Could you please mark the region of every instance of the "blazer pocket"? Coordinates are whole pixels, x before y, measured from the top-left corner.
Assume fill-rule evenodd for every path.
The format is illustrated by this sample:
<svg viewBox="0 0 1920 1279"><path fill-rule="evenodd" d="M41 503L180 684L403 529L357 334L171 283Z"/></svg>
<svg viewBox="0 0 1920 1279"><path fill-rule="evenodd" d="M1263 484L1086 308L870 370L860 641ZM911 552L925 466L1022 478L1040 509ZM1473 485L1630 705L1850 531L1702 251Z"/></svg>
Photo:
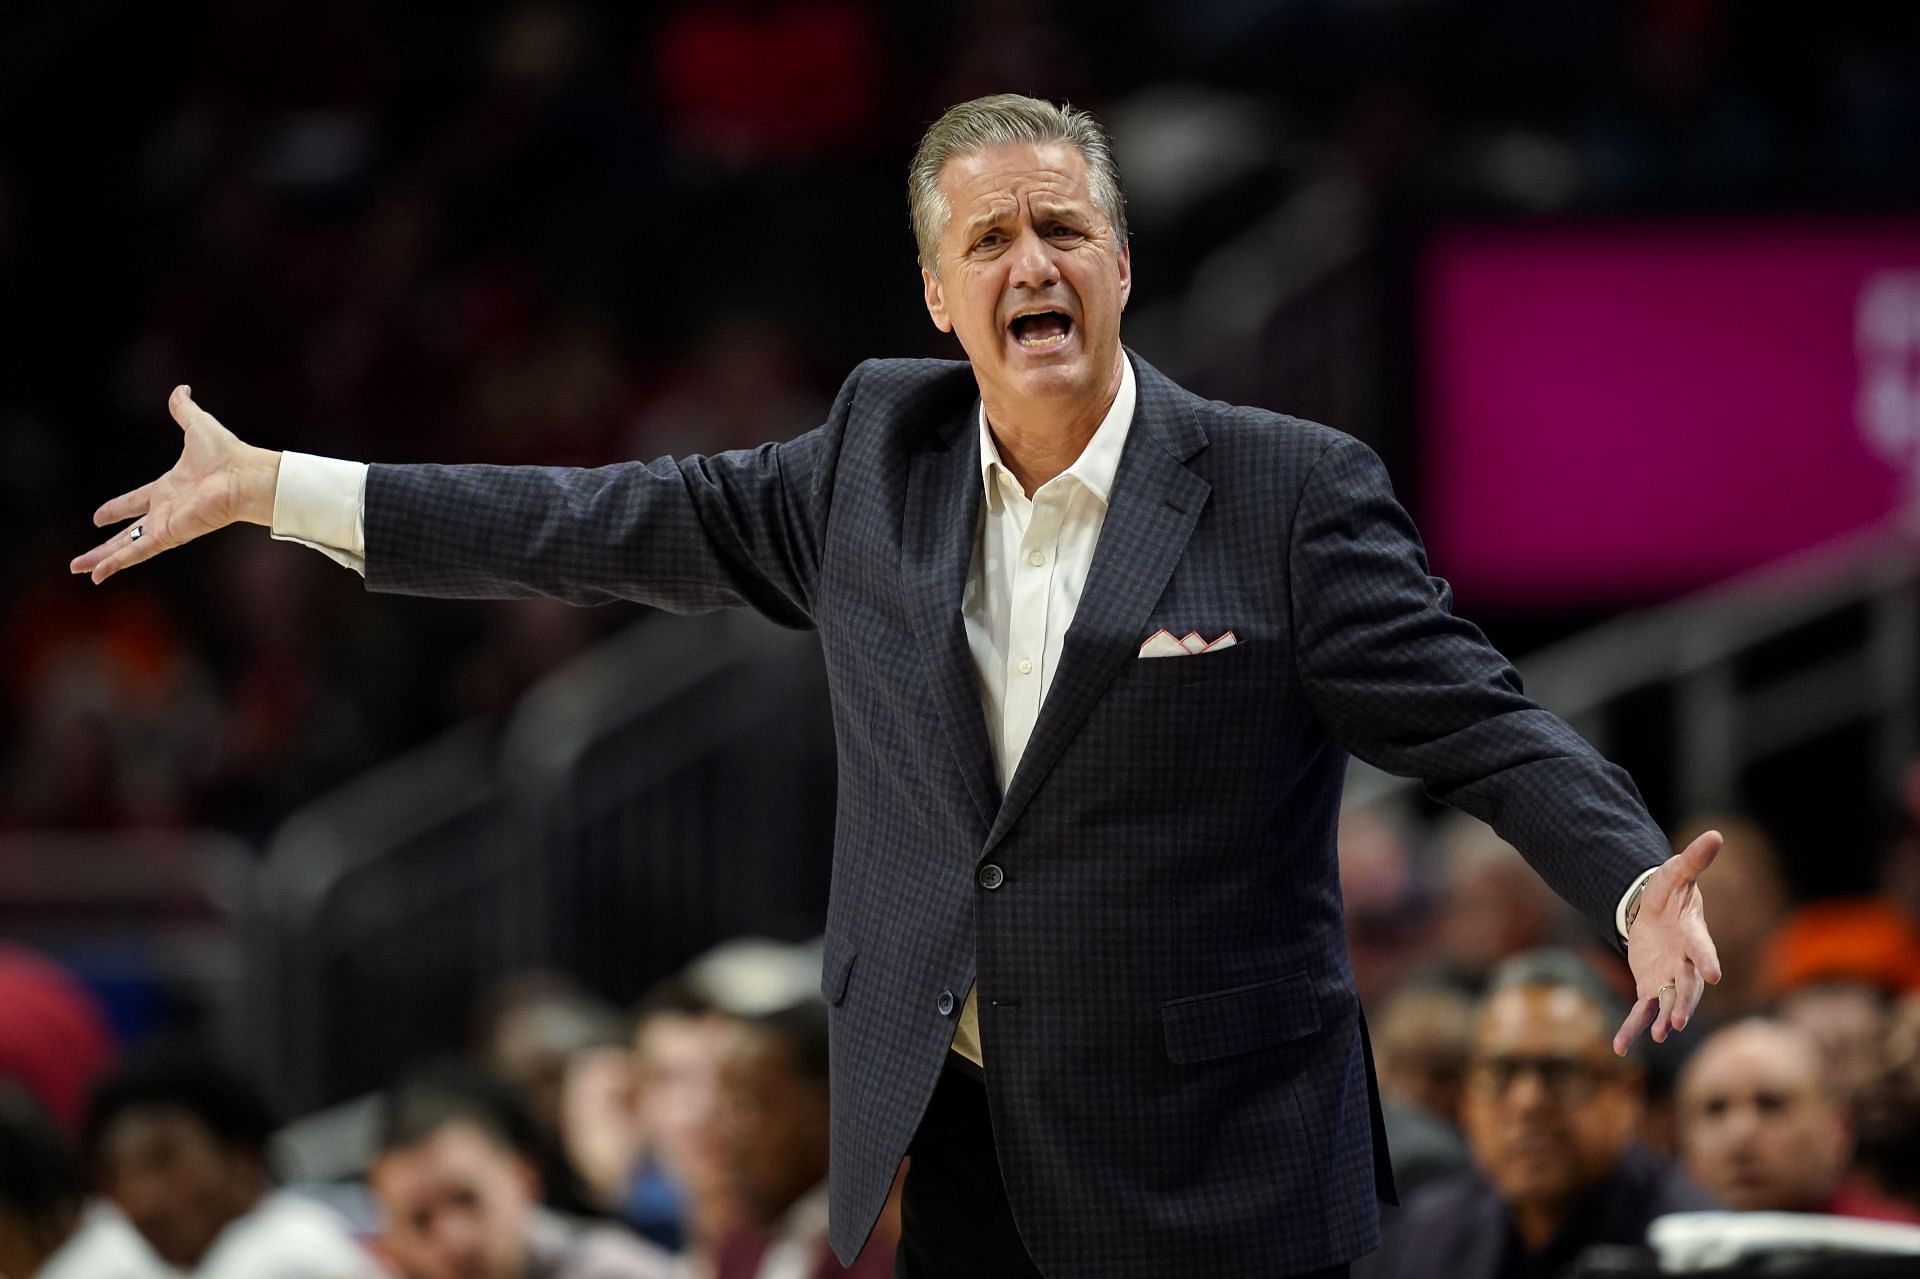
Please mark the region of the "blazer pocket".
<svg viewBox="0 0 1920 1279"><path fill-rule="evenodd" d="M1184 1064L1210 1060L1303 1038L1317 1032L1321 1024L1320 1011L1309 972L1302 970L1280 978L1167 1001L1161 1007L1167 1051L1171 1061Z"/></svg>
<svg viewBox="0 0 1920 1279"><path fill-rule="evenodd" d="M820 991L830 1005L839 1005L844 999L857 951L850 941L830 936L824 948Z"/></svg>
<svg viewBox="0 0 1920 1279"><path fill-rule="evenodd" d="M1250 645L1244 641L1218 650L1178 657L1133 658L1120 678L1120 682L1135 685L1160 685L1193 683L1221 677L1245 668L1245 657Z"/></svg>

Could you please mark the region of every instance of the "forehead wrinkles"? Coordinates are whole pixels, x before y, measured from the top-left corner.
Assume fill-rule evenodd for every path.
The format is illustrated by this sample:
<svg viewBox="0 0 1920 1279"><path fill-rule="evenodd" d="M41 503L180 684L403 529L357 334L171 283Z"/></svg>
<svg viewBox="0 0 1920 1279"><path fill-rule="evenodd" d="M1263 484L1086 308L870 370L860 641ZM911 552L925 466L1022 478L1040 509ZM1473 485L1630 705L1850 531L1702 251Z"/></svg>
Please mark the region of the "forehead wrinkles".
<svg viewBox="0 0 1920 1279"><path fill-rule="evenodd" d="M970 228L1027 216L1043 216L1049 213L1079 211L1090 208L1090 203L1066 182L1021 182L1010 184L1000 181L982 181L971 191L963 192L960 204L962 224Z"/></svg>
<svg viewBox="0 0 1920 1279"><path fill-rule="evenodd" d="M988 153L979 152L954 158L943 175L942 192L948 215L947 225L971 225L1013 215L1032 206L1092 210L1092 200L1083 175L1071 167L1013 167L985 163Z"/></svg>

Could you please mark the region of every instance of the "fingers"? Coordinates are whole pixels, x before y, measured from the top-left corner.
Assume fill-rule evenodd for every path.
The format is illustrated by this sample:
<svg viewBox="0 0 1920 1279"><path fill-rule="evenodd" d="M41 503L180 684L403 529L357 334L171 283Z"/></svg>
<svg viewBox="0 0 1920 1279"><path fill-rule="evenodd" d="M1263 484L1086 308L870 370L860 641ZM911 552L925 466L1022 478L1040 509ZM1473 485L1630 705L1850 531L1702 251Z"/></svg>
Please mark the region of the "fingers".
<svg viewBox="0 0 1920 1279"><path fill-rule="evenodd" d="M173 389L168 401L168 409L178 425L184 430L191 424L195 416L202 412L192 399L190 385L182 384Z"/></svg>
<svg viewBox="0 0 1920 1279"><path fill-rule="evenodd" d="M1657 1013L1657 1001L1652 999L1639 999L1634 1005L1614 1037L1613 1048L1617 1056L1624 1056L1636 1038L1648 1028Z"/></svg>
<svg viewBox="0 0 1920 1279"><path fill-rule="evenodd" d="M143 515L148 511L154 483L150 482L114 498L100 506L93 515L94 524L99 527Z"/></svg>
<svg viewBox="0 0 1920 1279"><path fill-rule="evenodd" d="M1703 996L1706 984L1696 966L1688 962L1675 980L1675 990L1667 993L1671 1000L1670 1029L1675 1031L1685 1029Z"/></svg>
<svg viewBox="0 0 1920 1279"><path fill-rule="evenodd" d="M1703 919L1694 922L1695 926L1691 929L1688 956L1706 983L1717 984L1723 975L1716 947Z"/></svg>
<svg viewBox="0 0 1920 1279"><path fill-rule="evenodd" d="M1678 871L1683 884L1690 885L1711 865L1724 843L1724 836L1717 830L1709 829L1694 839L1686 848L1667 863Z"/></svg>
<svg viewBox="0 0 1920 1279"><path fill-rule="evenodd" d="M1657 994L1657 1014L1654 1019L1649 1033L1652 1040L1656 1043L1664 1042L1672 1027L1672 1016L1677 994L1677 983L1664 983Z"/></svg>
<svg viewBox="0 0 1920 1279"><path fill-rule="evenodd" d="M72 561L69 570L75 574L86 573L96 586L118 571L151 558L168 548L161 530L151 527L144 517Z"/></svg>

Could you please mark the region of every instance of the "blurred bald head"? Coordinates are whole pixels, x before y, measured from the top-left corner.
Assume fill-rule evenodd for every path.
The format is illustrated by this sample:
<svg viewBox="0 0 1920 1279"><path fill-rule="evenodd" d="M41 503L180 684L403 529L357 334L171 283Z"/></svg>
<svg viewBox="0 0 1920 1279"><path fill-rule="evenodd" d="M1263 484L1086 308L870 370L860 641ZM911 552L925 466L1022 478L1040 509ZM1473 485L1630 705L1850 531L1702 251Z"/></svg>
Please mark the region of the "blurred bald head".
<svg viewBox="0 0 1920 1279"><path fill-rule="evenodd" d="M1688 1172L1697 1182L1737 1211L1819 1211L1833 1193L1847 1165L1852 1145L1850 1125L1830 1086L1819 1047L1806 1032L1780 1022L1751 1018L1717 1032L1700 1046L1684 1068L1677 1091L1680 1150Z"/></svg>

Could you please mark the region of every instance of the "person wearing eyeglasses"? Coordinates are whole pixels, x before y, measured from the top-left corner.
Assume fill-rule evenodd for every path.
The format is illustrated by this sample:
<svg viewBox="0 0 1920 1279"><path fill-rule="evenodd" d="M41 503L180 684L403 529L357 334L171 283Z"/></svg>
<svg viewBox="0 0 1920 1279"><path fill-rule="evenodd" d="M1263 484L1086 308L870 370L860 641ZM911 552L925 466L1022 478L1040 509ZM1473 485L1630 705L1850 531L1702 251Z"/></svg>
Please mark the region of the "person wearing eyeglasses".
<svg viewBox="0 0 1920 1279"><path fill-rule="evenodd" d="M1431 1186L1410 1199L1377 1273L1400 1279L1546 1279L1563 1274L1589 1247L1644 1244L1648 1224L1666 1213L1717 1207L1707 1195L1636 1142L1644 1095L1644 1074L1635 1060L1616 1056L1609 1045L1616 999L1604 981L1570 951L1540 950L1518 956L1496 969L1477 1014L1466 1069L1461 1113L1475 1171Z"/></svg>

